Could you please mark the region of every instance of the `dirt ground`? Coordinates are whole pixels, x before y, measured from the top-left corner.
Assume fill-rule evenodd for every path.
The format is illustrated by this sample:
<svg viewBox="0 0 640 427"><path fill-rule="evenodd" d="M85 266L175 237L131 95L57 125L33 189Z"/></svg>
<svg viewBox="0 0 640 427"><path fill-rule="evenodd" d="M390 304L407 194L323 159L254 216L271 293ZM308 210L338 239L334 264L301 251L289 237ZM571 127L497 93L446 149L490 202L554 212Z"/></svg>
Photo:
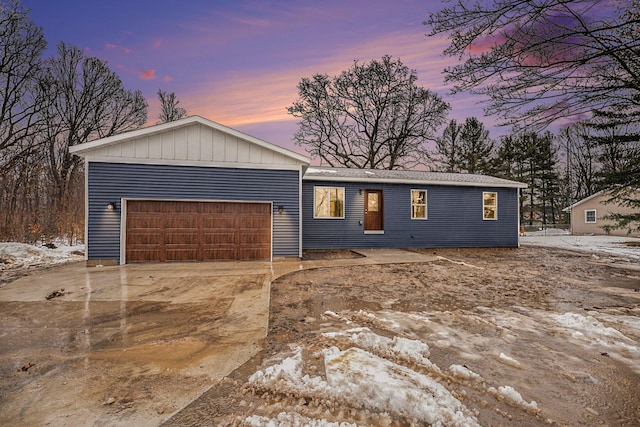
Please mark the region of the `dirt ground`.
<svg viewBox="0 0 640 427"><path fill-rule="evenodd" d="M429 359L440 369L428 369L397 358L392 362L430 376L445 386L484 426L603 425L637 426L640 419L640 355L637 348L640 341L640 269L637 263L618 257L539 247L525 247L518 249L457 249L424 251L442 257L438 261L422 263L326 268L290 273L272 283L269 332L265 350L167 421L166 426L247 425L247 417L253 415L275 418L280 412L296 413L306 417L371 426L425 425L409 416L345 400L327 398L291 388L262 386L247 380L254 372L282 361L297 346L302 346L306 374L324 378L321 350L333 345L343 349L359 345L327 337L327 332L365 326L380 336L419 339L430 347ZM576 318L594 320L623 334L608 342L606 334L588 340L588 331L570 333L550 320L569 313ZM495 391L502 385L514 386L525 402L537 401L535 408L515 403ZM454 374L448 367L455 364L479 374L480 380ZM353 256L349 253L330 252L329 257Z"/></svg>

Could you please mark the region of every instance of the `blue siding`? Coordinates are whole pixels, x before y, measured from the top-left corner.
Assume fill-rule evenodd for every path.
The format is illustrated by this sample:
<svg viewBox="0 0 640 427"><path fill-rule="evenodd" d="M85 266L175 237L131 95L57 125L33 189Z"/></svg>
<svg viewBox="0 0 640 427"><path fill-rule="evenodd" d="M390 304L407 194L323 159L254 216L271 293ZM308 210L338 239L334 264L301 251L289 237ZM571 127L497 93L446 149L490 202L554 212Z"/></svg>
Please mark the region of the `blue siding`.
<svg viewBox="0 0 640 427"><path fill-rule="evenodd" d="M456 186L355 183L343 183L316 181L303 181L302 209L303 221L303 249L363 248L390 247L402 248L435 247L518 247L518 210L517 188L474 187ZM345 219L313 219L313 190L314 186L337 186L345 188ZM364 208L364 195L359 194L359 189L383 189L384 234L364 234ZM428 220L411 220L410 189L427 189ZM482 195L483 191L498 192L498 221L483 221L483 204Z"/></svg>
<svg viewBox="0 0 640 427"><path fill-rule="evenodd" d="M120 198L250 201L264 201L273 202L273 257L299 256L299 170L268 170L137 164L90 162L88 169L88 259L120 259ZM117 210L107 211L106 204L117 201ZM284 206L284 213L279 215L277 211L278 206Z"/></svg>

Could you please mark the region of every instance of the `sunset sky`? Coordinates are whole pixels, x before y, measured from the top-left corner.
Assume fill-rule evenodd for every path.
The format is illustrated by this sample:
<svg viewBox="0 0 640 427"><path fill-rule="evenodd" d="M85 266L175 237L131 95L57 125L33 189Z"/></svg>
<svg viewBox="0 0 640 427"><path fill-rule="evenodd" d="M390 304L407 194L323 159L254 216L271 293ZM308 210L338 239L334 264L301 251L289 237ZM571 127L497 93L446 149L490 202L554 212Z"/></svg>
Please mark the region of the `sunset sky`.
<svg viewBox="0 0 640 427"><path fill-rule="evenodd" d="M436 91L453 106L449 117L461 120L472 115L479 117L491 131L493 137L506 132L493 127L494 119L483 117L479 98L462 95L450 96L443 82L442 68L453 60L441 56L447 40L426 37L427 28L422 23L429 14L442 6L439 1L397 0L393 1L359 0L290 1L230 0L192 0L183 2L174 0L113 0L105 1L83 0L23 0L21 4L31 10L31 19L44 29L50 56L61 41L77 46L90 55L106 60L111 68L119 74L128 90L141 89L149 103L149 122L156 123L159 110L156 93L159 88L176 94L190 115L196 114L284 147L303 153L303 149L293 146L292 137L297 128L296 119L288 115L285 109L297 99L297 85L301 78L322 72L333 76L352 66L354 60L369 61L387 54L400 59L409 67L417 70L420 85Z"/></svg>

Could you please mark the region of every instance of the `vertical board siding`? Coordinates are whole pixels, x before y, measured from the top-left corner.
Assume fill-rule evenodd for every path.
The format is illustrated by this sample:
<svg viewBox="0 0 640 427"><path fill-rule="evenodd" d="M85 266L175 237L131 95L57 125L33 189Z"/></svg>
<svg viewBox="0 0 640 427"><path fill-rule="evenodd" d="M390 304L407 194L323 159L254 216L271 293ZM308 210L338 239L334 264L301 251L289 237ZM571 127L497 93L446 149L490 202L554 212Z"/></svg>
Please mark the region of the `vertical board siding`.
<svg viewBox="0 0 640 427"><path fill-rule="evenodd" d="M318 181L304 181L302 198L303 232L303 249L369 248L384 247L406 248L433 247L518 247L518 208L517 189L503 188L405 184L342 183ZM345 186L345 219L313 219L313 190L314 186ZM384 202L384 234L364 234L364 194L359 194L359 189L382 189ZM427 189L427 220L411 220L410 189ZM498 221L483 220L483 191L498 192Z"/></svg>
<svg viewBox="0 0 640 427"><path fill-rule="evenodd" d="M88 259L121 259L120 242L121 198L173 200L265 201L273 203L273 257L297 257L299 253L299 197L298 193L299 171L291 170L267 170L136 164L91 162L89 166L88 189ZM108 212L106 205L110 202L117 202L117 210ZM280 215L277 210L279 205L284 207L284 212Z"/></svg>

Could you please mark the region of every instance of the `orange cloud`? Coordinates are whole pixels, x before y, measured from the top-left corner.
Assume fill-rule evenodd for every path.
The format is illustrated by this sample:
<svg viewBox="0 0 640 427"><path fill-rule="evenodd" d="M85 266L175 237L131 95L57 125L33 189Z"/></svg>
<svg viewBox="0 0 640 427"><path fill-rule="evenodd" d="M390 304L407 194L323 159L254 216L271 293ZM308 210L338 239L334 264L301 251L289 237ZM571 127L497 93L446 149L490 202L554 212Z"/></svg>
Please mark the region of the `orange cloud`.
<svg viewBox="0 0 640 427"><path fill-rule="evenodd" d="M145 80L151 80L155 79L155 75L156 71L155 69L150 69L148 70L142 70L138 71L138 72L140 79Z"/></svg>
<svg viewBox="0 0 640 427"><path fill-rule="evenodd" d="M162 41L163 40L159 39L155 41L153 45L154 48L157 49L161 46L162 42Z"/></svg>
<svg viewBox="0 0 640 427"><path fill-rule="evenodd" d="M432 90L444 91L442 69L456 61L441 54L447 44L446 40L427 39L422 33L410 29L396 34L386 34L380 38L350 45L333 53L330 57L310 55L309 60L297 68L290 66L272 69L268 72L249 70L243 71L235 70L232 74L212 76L209 86L198 87L196 91L182 95L183 102L191 114L198 114L229 126L243 126L262 123L284 122L294 120L285 110L298 98L297 85L302 77L309 77L315 74L326 74L333 76L351 67L355 58L362 62L368 62L373 59L380 59L383 55L388 54L395 58L399 57L406 66L417 71L419 79L418 84Z"/></svg>
<svg viewBox="0 0 640 427"><path fill-rule="evenodd" d="M173 77L168 75L164 75L166 76L163 76L162 81L165 82L169 82L173 80Z"/></svg>

